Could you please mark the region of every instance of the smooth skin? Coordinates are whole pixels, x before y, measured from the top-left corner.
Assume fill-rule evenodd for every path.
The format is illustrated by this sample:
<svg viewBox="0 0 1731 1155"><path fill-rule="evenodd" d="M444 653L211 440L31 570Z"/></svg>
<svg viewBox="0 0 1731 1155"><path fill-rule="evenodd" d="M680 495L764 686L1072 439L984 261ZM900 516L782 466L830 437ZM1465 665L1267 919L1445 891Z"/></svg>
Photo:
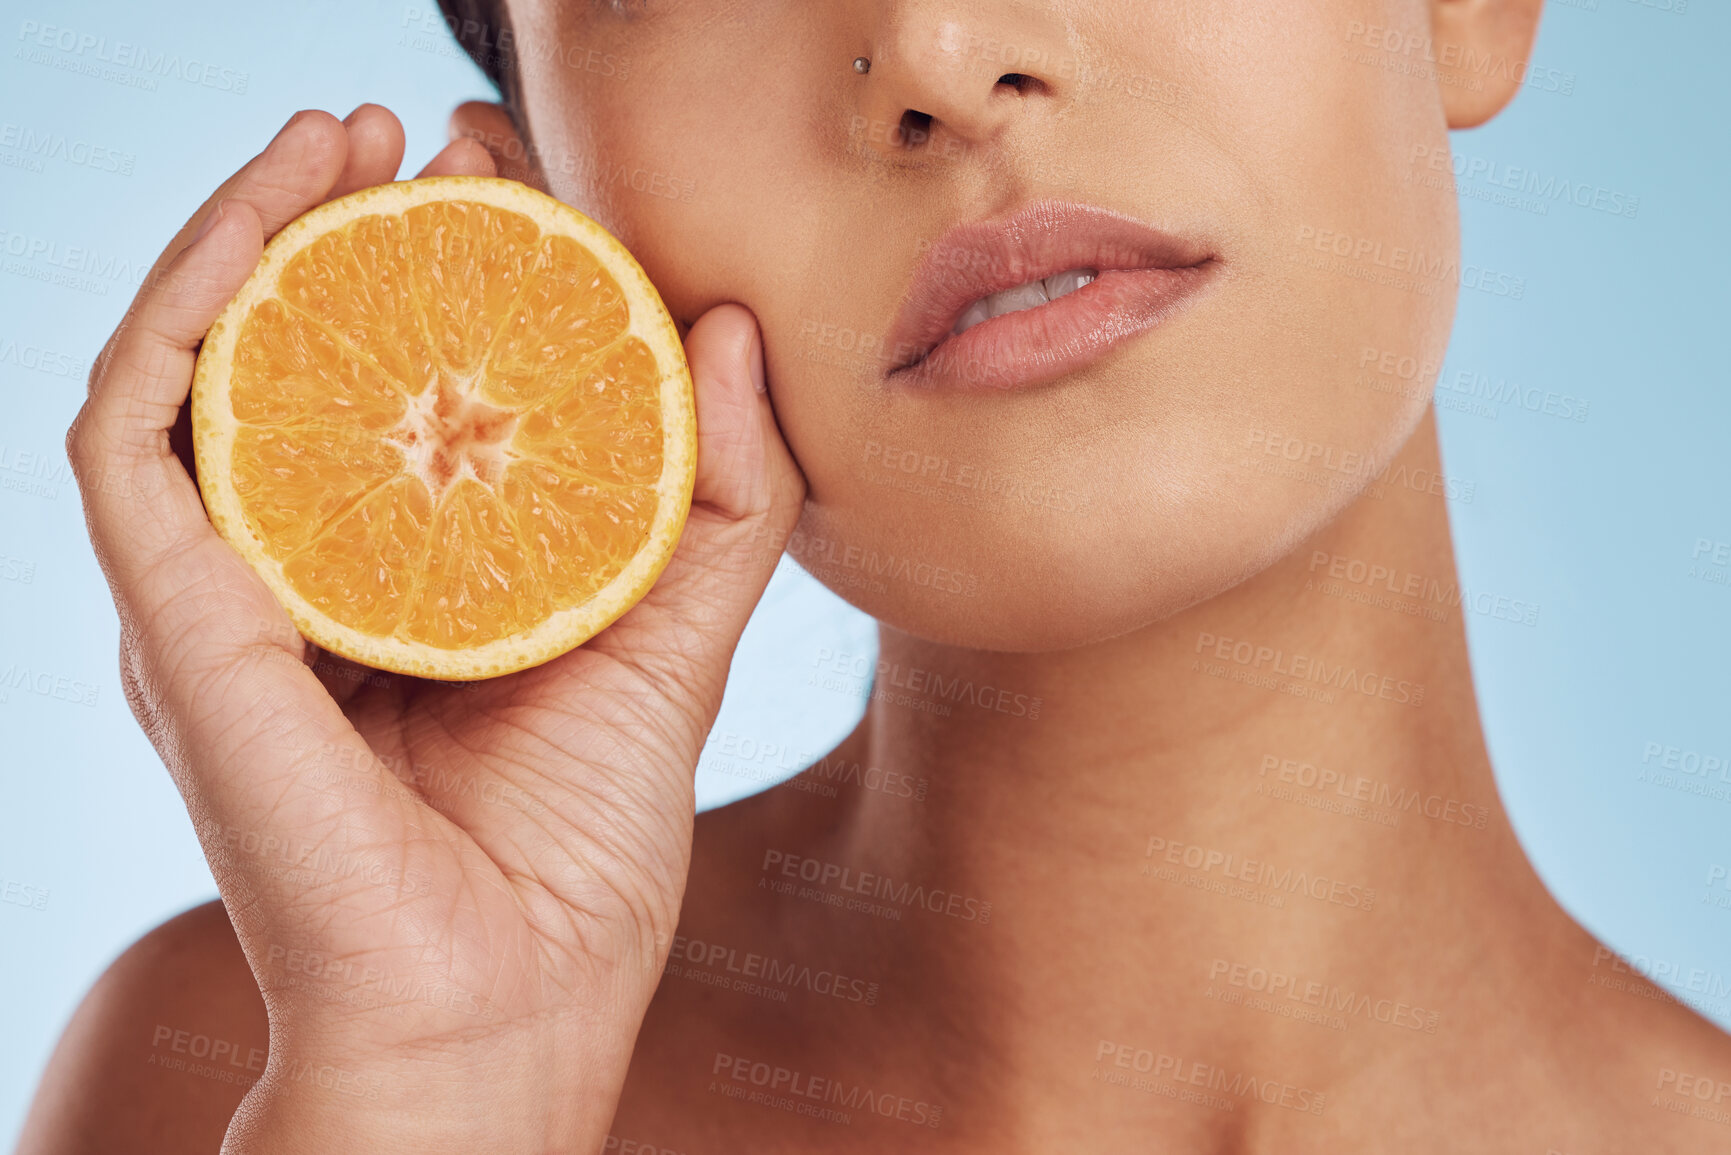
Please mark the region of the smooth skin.
<svg viewBox="0 0 1731 1155"><path fill-rule="evenodd" d="M120 609L127 697L183 791L224 898L160 927L115 963L80 1009L45 1073L21 1152L591 1152L637 1144L677 1152L1685 1152L1717 1150L1729 1133L1676 1088L1731 1078L1731 1046L1719 1031L1627 973L1547 895L1510 830L1483 746L1459 610L1436 619L1367 605L1325 580L1336 557L1447 582L1455 575L1445 499L1414 480L1442 473L1427 388L1368 389L1353 369L1366 346L1439 362L1454 301L1295 260L1306 225L1436 254L1458 249L1453 199L1400 178L1415 152L1496 114L1520 86L1504 73L1399 72L1365 64L1353 21L1470 49L1478 59L1526 60L1538 14L1535 0L1206 5L872 2L566 5L527 0L509 6L519 40L566 49L523 58L519 110L465 104L432 170L530 179L593 214L628 243L685 324L700 408L698 503L672 567L645 602L600 638L556 663L465 691L395 680L382 689L297 643L263 587L210 530L171 437L200 337L278 227L327 197L394 177L402 132L384 109L299 116L188 223L102 356L70 442L96 547ZM1037 195L1088 200L1214 240L1223 275L1182 314L1074 379L1008 397L910 395L811 335L810 320L882 333L925 238ZM691 821L691 785L739 634L785 543L880 622L880 685L920 669L1041 700L1038 719L958 704L946 714L884 698L804 783L854 763L927 790L780 788ZM868 454L873 441L1089 496L1086 516L890 488ZM1233 680L1215 638L1377 670L1424 694L1310 700ZM1344 1030L1230 1001L1242 966L1437 1013L1434 1032L1343 1013ZM776 893L786 860L816 860L961 897L887 918ZM855 1109L846 1124L745 1100L735 1058L888 1095L888 1119ZM1319 807L1339 800L1262 772L1269 758L1313 763L1439 801L1390 825ZM977 578L981 596L963 600L906 581L861 587L810 547L819 539L952 566ZM1214 890L1225 868L1160 870L1174 842L1341 883L1272 903ZM1200 1065L1323 1096L1321 1113L1240 1099L1230 1109L1186 1099ZM870 1003L802 986L734 989L746 955L877 985ZM1265 468L1269 433L1354 453L1369 466L1316 481ZM223 1042L251 1087L174 1067L176 1031ZM690 202L609 179L618 170L701 180ZM985 41L1022 47L1028 85L978 67ZM927 114L931 148L908 152L868 130ZM265 834L327 866L307 872L254 849ZM1140 1092L1138 1053L1181 1061ZM1081 77L1143 77L1136 99Z"/></svg>

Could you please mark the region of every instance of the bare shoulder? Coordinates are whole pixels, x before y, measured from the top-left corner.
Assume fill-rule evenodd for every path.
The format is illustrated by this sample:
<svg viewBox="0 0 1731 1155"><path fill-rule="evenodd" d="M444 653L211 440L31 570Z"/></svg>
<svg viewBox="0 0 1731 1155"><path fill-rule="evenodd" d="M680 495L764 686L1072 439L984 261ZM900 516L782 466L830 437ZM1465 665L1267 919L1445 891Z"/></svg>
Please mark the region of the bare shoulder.
<svg viewBox="0 0 1731 1155"><path fill-rule="evenodd" d="M1689 1153L1710 1150L1731 1150L1731 1036L1697 1011L1642 977L1623 989L1632 999L1653 1000L1642 1024L1629 1026L1623 1051L1602 1060L1609 1069L1625 1072L1619 1106L1632 1138L1640 1135L1645 1151Z"/></svg>
<svg viewBox="0 0 1731 1155"><path fill-rule="evenodd" d="M75 1013L48 1064L25 1123L17 1155L114 1155L121 1152L217 1152L236 1107L265 1067L269 1032L264 1004L223 907L215 901L189 910L152 930L122 954L96 982Z"/></svg>

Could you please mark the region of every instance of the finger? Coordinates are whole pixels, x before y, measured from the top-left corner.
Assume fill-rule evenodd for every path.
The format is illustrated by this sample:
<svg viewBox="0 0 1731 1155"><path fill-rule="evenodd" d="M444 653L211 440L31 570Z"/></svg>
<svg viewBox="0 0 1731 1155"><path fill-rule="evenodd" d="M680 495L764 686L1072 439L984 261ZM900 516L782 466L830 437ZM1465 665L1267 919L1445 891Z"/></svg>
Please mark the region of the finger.
<svg viewBox="0 0 1731 1155"><path fill-rule="evenodd" d="M257 212L267 239L308 208L303 192L306 183L324 181L320 198L327 194L344 165L348 145L346 132L333 115L319 110L303 110L293 114L266 148L228 179L196 211L157 261L157 268L166 266L189 244L221 203L237 195L244 197Z"/></svg>
<svg viewBox="0 0 1731 1155"><path fill-rule="evenodd" d="M185 547L195 538L213 533L190 477L172 452L170 431L189 392L198 340L257 265L263 241L259 216L244 200L234 199L209 218L209 231L169 264L158 284L147 288L93 373L91 394L68 434L68 454L79 480L93 543L119 599L129 593L133 576L168 551Z"/></svg>
<svg viewBox="0 0 1731 1155"><path fill-rule="evenodd" d="M365 102L342 121L348 137L347 157L342 173L327 194L327 200L394 180L401 166L405 149L404 131L398 118L386 108Z"/></svg>
<svg viewBox="0 0 1731 1155"><path fill-rule="evenodd" d="M699 443L693 503L727 523L765 518L787 499L803 499L803 480L783 442L768 397L764 354L758 323L749 310L734 303L710 309L692 328L685 344L696 390ZM798 496L781 489L797 484Z"/></svg>
<svg viewBox="0 0 1731 1155"><path fill-rule="evenodd" d="M168 433L189 393L198 344L218 314L251 275L267 236L323 200L343 171L348 152L345 128L326 113L306 113L295 116L266 150L246 166L204 218L199 233L140 292L93 370L90 396L68 439L69 455L80 476L122 476L125 485L85 487L87 513L100 556L119 567L117 594L124 596L127 572L149 565L160 552L210 530L186 474L168 449ZM162 493L165 500L127 500L135 495L153 498Z"/></svg>
<svg viewBox="0 0 1731 1155"><path fill-rule="evenodd" d="M675 555L645 600L588 646L630 664L660 683L675 701L690 700L704 729L719 703L733 649L769 579L803 504L806 484L780 434L765 386L761 340L755 318L742 306L731 304L711 309L693 327L685 345L696 389L698 446L693 505Z"/></svg>
<svg viewBox="0 0 1731 1155"><path fill-rule="evenodd" d="M361 104L342 123L347 135L347 152L342 172L326 196L327 200L394 180L401 165L404 149L404 136L400 122L389 110L374 104ZM183 403L170 434L170 444L181 464L196 485L196 466L192 450L190 405ZM209 219L202 211L194 220Z"/></svg>
<svg viewBox="0 0 1731 1155"><path fill-rule="evenodd" d="M497 175L496 167L491 156L482 144L470 138L465 137L451 142L436 155L419 173L418 177L465 175L492 177Z"/></svg>
<svg viewBox="0 0 1731 1155"><path fill-rule="evenodd" d="M268 147L225 184L194 216L180 238L171 243L101 355L91 380L93 394L160 390L165 342L190 349L204 334L227 298L216 303L216 307L182 317L182 306L188 301L177 280L241 272L235 288L251 273L251 266L214 267L200 262L188 266L183 260L194 241L204 239L206 251L226 256L224 246L209 247L218 213L231 202L246 206L256 223L261 243L324 198L344 170L348 147L346 130L333 116L318 112L302 112L293 117ZM166 318L182 321L171 334L146 321ZM176 268L180 277L169 278L167 270ZM170 385L191 383L171 379Z"/></svg>

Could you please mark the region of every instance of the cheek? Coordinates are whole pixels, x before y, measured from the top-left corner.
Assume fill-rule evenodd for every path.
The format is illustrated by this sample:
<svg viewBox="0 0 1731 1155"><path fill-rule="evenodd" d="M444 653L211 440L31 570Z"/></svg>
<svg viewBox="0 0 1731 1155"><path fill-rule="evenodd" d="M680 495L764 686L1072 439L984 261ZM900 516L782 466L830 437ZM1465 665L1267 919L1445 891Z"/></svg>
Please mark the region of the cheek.
<svg viewBox="0 0 1731 1155"><path fill-rule="evenodd" d="M909 632L942 641L1014 650L1074 645L1152 622L1229 586L1276 560L1355 497L1424 415L1453 314L1458 242L1452 190L1412 179L1415 161L1448 147L1433 89L1347 57L1346 23L1295 7L1262 9L1258 19L1197 17L1176 32L1142 10L1146 59L1124 62L1160 101L1104 101L1061 142L1045 142L1061 187L1039 189L1158 219L1175 205L1195 206L1221 227L1225 276L1187 312L1078 379L1018 396L932 400L884 389L881 336L913 264L916 239L951 221L921 222L926 202L895 183L870 188L776 118L720 101L693 109L689 85L620 87L583 98L552 128L603 161L555 192L595 215L630 246L682 321L728 299L749 304L763 325L779 424L810 484L810 502L789 551L816 576L859 607Z"/></svg>

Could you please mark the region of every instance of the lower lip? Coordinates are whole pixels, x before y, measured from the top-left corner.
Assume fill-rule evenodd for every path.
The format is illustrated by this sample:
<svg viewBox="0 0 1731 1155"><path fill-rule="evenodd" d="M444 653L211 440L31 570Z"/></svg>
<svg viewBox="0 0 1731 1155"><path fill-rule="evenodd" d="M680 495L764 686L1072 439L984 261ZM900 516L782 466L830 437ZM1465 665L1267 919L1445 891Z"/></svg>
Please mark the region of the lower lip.
<svg viewBox="0 0 1731 1155"><path fill-rule="evenodd" d="M1018 389L1047 383L1087 368L1169 317L1211 279L1214 261L1191 267L1101 271L1093 282L1051 303L991 318L939 343L924 359L890 373L888 380L914 387L983 391Z"/></svg>

